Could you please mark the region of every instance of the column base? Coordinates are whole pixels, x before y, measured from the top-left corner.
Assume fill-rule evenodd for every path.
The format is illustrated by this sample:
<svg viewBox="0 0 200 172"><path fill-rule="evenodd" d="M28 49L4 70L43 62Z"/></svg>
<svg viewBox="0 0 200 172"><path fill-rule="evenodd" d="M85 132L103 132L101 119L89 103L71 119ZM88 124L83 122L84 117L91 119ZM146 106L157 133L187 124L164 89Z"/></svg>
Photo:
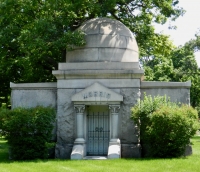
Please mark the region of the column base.
<svg viewBox="0 0 200 172"><path fill-rule="evenodd" d="M74 144L71 155L71 159L74 160L79 160L83 159L84 156L85 158L86 153L86 149L85 140L82 138L77 138L74 143Z"/></svg>
<svg viewBox="0 0 200 172"><path fill-rule="evenodd" d="M120 140L118 139L111 139L109 143L108 154L108 159L117 159L121 158L121 147Z"/></svg>

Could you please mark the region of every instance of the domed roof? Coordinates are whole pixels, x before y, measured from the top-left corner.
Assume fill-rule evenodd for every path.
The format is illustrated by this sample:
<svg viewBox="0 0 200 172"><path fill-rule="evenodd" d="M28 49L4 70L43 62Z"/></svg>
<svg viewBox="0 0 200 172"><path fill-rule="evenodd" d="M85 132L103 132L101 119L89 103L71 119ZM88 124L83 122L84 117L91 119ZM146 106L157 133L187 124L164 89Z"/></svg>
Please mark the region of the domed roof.
<svg viewBox="0 0 200 172"><path fill-rule="evenodd" d="M66 58L66 62L122 62L138 62L138 56L139 56L137 43L132 33L125 25L118 21L113 19L105 18L96 18L88 21L82 24L79 29L85 33L86 45L82 47L77 47L75 50L67 52Z"/></svg>

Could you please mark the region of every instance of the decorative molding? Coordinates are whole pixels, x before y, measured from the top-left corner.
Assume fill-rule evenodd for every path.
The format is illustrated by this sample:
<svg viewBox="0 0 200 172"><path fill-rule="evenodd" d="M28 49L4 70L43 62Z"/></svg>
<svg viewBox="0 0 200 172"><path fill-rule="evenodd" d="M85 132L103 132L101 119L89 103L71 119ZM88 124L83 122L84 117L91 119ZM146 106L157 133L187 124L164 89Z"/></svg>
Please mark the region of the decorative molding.
<svg viewBox="0 0 200 172"><path fill-rule="evenodd" d="M120 107L120 105L109 105L109 109L111 110L111 113L119 113Z"/></svg>
<svg viewBox="0 0 200 172"><path fill-rule="evenodd" d="M85 107L85 105L74 105L74 110L75 108L76 113L84 113Z"/></svg>

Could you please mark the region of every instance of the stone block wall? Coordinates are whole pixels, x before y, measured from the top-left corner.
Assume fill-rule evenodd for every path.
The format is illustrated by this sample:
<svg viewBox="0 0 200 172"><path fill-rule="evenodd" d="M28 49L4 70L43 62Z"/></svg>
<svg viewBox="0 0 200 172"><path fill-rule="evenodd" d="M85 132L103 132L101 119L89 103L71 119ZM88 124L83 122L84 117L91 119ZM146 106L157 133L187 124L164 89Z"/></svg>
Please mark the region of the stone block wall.
<svg viewBox="0 0 200 172"><path fill-rule="evenodd" d="M159 95L162 96L166 95L166 97L169 97L172 102L187 104L190 104L190 89L191 83L190 81L186 82L162 82L151 81L147 82L141 82L141 99L145 98L144 97L144 92L146 95L157 96Z"/></svg>
<svg viewBox="0 0 200 172"><path fill-rule="evenodd" d="M25 107L30 108L28 107L44 106L46 107L49 106L56 108L57 104L57 84L55 83L34 83L18 84L10 83L10 86L12 90L11 93L11 105L12 109L18 107Z"/></svg>

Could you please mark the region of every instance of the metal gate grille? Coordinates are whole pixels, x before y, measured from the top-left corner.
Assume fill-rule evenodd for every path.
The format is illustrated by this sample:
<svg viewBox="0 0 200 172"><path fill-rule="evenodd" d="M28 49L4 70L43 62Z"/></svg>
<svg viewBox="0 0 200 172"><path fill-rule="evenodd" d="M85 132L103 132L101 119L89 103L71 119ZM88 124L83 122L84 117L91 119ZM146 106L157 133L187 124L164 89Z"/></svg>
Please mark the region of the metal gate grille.
<svg viewBox="0 0 200 172"><path fill-rule="evenodd" d="M107 155L108 152L109 138L110 133L109 128L109 118L108 107L95 106L89 108L87 119L88 121L88 138L87 155Z"/></svg>

